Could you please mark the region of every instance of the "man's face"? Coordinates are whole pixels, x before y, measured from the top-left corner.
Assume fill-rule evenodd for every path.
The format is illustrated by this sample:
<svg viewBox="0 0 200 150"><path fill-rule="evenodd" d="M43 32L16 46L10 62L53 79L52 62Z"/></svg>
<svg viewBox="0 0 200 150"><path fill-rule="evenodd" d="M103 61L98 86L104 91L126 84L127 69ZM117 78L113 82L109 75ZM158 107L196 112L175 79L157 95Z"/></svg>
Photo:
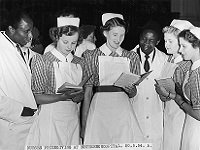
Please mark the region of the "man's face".
<svg viewBox="0 0 200 150"><path fill-rule="evenodd" d="M152 30L144 30L140 37L140 45L142 52L146 53L144 54L149 54L153 51L155 47L158 43L158 37L156 33L157 32L155 32Z"/></svg>
<svg viewBox="0 0 200 150"><path fill-rule="evenodd" d="M32 38L32 32L31 32L33 27L33 23L30 19L26 18L25 18L23 19L19 22L19 23L17 28L15 29L11 27L12 28L11 37L14 42L20 44L22 46L26 45Z"/></svg>

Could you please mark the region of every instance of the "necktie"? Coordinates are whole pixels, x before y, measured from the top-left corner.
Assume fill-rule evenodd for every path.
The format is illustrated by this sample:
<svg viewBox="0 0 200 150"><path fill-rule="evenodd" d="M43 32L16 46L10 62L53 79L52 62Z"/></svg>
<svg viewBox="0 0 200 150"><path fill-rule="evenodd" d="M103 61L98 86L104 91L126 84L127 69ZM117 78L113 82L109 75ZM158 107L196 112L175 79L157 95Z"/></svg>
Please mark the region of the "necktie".
<svg viewBox="0 0 200 150"><path fill-rule="evenodd" d="M145 59L146 57L144 64L144 69L147 73L149 71L150 67L150 65L148 61L149 55L145 55Z"/></svg>
<svg viewBox="0 0 200 150"><path fill-rule="evenodd" d="M16 46L18 51L20 54L25 63L26 63L24 56L21 49L19 45L17 44Z"/></svg>

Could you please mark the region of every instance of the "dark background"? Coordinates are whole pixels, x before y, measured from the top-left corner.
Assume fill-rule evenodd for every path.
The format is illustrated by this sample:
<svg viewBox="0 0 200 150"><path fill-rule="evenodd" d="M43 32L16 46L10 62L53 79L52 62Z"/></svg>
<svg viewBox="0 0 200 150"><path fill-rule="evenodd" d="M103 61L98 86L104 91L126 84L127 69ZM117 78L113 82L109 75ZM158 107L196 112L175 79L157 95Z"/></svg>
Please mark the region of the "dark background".
<svg viewBox="0 0 200 150"><path fill-rule="evenodd" d="M129 30L122 45L123 48L130 50L134 48L138 44L140 29L144 24L150 20L156 21L160 24L161 28L167 25L169 25L172 20L179 17L179 13L172 13L170 9L170 0L0 0L0 24L1 30L4 30L4 24L6 20L6 16L10 10L17 8L21 8L26 10L32 18L34 22L34 25L38 28L40 32L41 42L43 45L45 47L52 42L49 36L49 28L56 26L56 14L63 9L71 11L75 11L81 20L81 25L86 24L92 24L97 26L96 34L97 40L96 44L99 46L103 44L104 40L102 35L99 30L99 28L102 24L101 23L101 15L106 12L120 13L124 15L125 20L129 22ZM158 46L161 50L165 52L163 38L161 38L161 42Z"/></svg>

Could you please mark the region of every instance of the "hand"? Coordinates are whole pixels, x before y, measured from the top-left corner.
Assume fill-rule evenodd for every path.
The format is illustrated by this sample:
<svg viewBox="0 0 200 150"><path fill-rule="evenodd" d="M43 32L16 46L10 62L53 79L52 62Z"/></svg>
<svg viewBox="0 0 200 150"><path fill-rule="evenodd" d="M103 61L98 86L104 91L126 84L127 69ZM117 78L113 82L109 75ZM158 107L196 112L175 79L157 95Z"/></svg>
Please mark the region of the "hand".
<svg viewBox="0 0 200 150"><path fill-rule="evenodd" d="M154 84L156 92L160 95L166 97L168 97L169 93L164 87L157 84Z"/></svg>
<svg viewBox="0 0 200 150"><path fill-rule="evenodd" d="M159 96L161 101L164 102L172 100L170 99L172 98L168 98L164 96L160 95Z"/></svg>
<svg viewBox="0 0 200 150"><path fill-rule="evenodd" d="M135 85L128 85L130 86L126 86L124 89L127 94L128 94L129 98L130 98L134 97L137 93L137 89Z"/></svg>
<svg viewBox="0 0 200 150"><path fill-rule="evenodd" d="M78 94L83 92L83 90L71 89L67 91L60 96L64 97L64 101L71 99L71 100L77 96Z"/></svg>
<svg viewBox="0 0 200 150"><path fill-rule="evenodd" d="M84 92L81 90L78 94L76 91L76 94L72 93L71 95L76 95L76 96L72 98L72 101L76 103L78 103L82 101L83 101L84 97Z"/></svg>

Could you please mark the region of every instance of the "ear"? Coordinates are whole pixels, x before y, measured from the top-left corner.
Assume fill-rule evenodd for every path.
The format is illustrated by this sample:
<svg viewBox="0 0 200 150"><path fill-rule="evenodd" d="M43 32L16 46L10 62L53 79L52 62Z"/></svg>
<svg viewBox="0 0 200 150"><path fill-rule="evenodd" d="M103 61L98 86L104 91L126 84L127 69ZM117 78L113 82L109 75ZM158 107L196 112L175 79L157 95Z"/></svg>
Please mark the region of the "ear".
<svg viewBox="0 0 200 150"><path fill-rule="evenodd" d="M8 29L11 34L14 34L15 33L15 29L11 26L9 26Z"/></svg>
<svg viewBox="0 0 200 150"><path fill-rule="evenodd" d="M107 38L107 33L108 35L107 31L103 31L103 35Z"/></svg>

